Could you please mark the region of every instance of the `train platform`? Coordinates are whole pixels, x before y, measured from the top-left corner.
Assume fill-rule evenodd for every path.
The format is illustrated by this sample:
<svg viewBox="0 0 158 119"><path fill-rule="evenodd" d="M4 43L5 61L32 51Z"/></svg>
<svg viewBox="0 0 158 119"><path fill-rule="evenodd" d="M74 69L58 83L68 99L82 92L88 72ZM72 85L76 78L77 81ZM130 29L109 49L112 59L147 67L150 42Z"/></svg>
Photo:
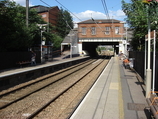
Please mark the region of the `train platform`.
<svg viewBox="0 0 158 119"><path fill-rule="evenodd" d="M42 68L57 64L58 64L62 62L68 62L72 60L75 60L85 58L80 56L71 58L65 58L65 54L64 56L54 57L52 61L49 61L42 64L38 64L34 66L30 66L32 65L20 68L19 67L15 68L8 69L2 70L0 70L0 78L1 78L15 74L16 74L29 71L34 70L40 68Z"/></svg>
<svg viewBox="0 0 158 119"><path fill-rule="evenodd" d="M107 67L106 67L97 81L83 100L79 106L70 118L71 119L150 119L148 115L149 115L148 109L145 108L148 106L146 100L144 93L145 91L144 92L145 87L142 81L139 77L139 75L130 69L125 69L123 65L122 64L122 60L121 60L116 56L111 59Z"/></svg>
<svg viewBox="0 0 158 119"><path fill-rule="evenodd" d="M91 89L87 95L83 100L80 105L73 114L70 118L71 119L151 119L148 117L149 113L146 107L148 107L145 96L145 87L139 75L130 69L125 69L123 65L122 64L122 60L121 60L116 56L112 57L109 63L102 73L98 80ZM70 60L80 59L81 57L63 59L63 57L56 57L52 62L48 62L44 64L29 67L12 69L7 70L3 71L0 72L0 77L1 77L13 74L20 72L24 72L30 70L31 70L42 67L46 67L50 65L53 65L57 63L66 62Z"/></svg>

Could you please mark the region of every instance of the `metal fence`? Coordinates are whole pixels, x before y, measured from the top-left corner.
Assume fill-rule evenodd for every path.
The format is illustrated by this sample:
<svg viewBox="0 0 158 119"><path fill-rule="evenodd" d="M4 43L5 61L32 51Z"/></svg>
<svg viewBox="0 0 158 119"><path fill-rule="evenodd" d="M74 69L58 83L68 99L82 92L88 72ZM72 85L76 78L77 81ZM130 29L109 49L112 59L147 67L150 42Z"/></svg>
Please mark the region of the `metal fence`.
<svg viewBox="0 0 158 119"><path fill-rule="evenodd" d="M129 58L134 58L134 68L137 72L142 78L143 79L145 79L145 52L140 52L130 51L129 54ZM156 53L155 60L155 80L154 78L155 82L155 91L158 91L158 53ZM151 58L150 65L152 67L150 67L152 71L153 72L153 52L151 52L151 56L150 54ZM152 74L151 81L153 80L153 73ZM148 62L147 58L146 60L146 64ZM146 57L148 57L147 55ZM146 65L147 67L147 64ZM151 83L152 85L152 82Z"/></svg>
<svg viewBox="0 0 158 119"><path fill-rule="evenodd" d="M1 55L0 60L0 70L2 70L12 68L18 67L17 64L18 62L27 61L31 61L31 52L29 51L27 52L0 52L0 57ZM36 54L36 62L39 63L40 63L41 59L40 61L40 55L41 57L40 52L35 52Z"/></svg>

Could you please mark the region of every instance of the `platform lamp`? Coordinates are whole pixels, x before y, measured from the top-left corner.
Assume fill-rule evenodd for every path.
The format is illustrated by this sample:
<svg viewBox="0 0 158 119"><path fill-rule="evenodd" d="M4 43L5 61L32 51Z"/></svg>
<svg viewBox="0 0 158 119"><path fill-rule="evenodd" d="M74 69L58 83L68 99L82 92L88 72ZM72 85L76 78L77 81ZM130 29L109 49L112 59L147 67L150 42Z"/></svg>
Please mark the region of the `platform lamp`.
<svg viewBox="0 0 158 119"><path fill-rule="evenodd" d="M46 24L37 24L37 26L39 26L41 33L40 48L41 54L41 64L43 59L42 50L42 39L43 41L42 35L45 30L47 29L44 27L48 25Z"/></svg>
<svg viewBox="0 0 158 119"><path fill-rule="evenodd" d="M151 30L150 26L151 28L149 17L149 5L151 1L152 0L144 0L142 1L144 4L148 4L146 5L147 7L147 13L148 27L148 49L147 53L148 55L147 60L148 58L147 62L148 60L147 64L146 75L146 98L150 97L151 91L151 71L152 73L150 66L150 59L151 61L150 56L150 48L151 42L150 44L151 38L151 33L150 35Z"/></svg>

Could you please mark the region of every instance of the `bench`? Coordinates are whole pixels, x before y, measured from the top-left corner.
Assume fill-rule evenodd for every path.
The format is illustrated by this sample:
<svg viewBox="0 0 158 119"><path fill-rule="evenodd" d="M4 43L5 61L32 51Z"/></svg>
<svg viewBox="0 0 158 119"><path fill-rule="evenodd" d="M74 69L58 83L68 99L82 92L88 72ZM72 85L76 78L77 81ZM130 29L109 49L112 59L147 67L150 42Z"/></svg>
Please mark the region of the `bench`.
<svg viewBox="0 0 158 119"><path fill-rule="evenodd" d="M125 68L125 69L130 68L130 67L129 63L124 63L123 61L123 64Z"/></svg>
<svg viewBox="0 0 158 119"><path fill-rule="evenodd" d="M129 68L127 69L132 69L133 67L133 63L129 61L128 63L123 62L123 66L125 67L125 69Z"/></svg>
<svg viewBox="0 0 158 119"><path fill-rule="evenodd" d="M156 119L158 119L158 97L156 95L152 94L149 95L152 95L148 98L146 100L149 106L152 113L155 118ZM154 91L154 93L158 93L158 91ZM151 94L153 92L152 90Z"/></svg>
<svg viewBox="0 0 158 119"><path fill-rule="evenodd" d="M18 66L22 67L28 65L32 64L31 63L31 61L20 61L16 63Z"/></svg>

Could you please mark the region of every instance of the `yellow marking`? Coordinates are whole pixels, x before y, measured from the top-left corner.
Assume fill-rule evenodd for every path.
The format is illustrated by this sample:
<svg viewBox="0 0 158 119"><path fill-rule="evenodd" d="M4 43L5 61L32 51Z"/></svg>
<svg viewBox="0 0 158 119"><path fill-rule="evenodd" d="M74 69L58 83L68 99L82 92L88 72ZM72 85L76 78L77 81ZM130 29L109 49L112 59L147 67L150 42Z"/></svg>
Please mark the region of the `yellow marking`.
<svg viewBox="0 0 158 119"><path fill-rule="evenodd" d="M111 83L109 89L118 90L119 90L119 86L118 83Z"/></svg>
<svg viewBox="0 0 158 119"><path fill-rule="evenodd" d="M123 103L122 90L121 80L120 75L120 69L118 64L118 78L119 88L118 93L119 91L118 101L119 99L119 111L120 117L119 115L120 119L124 119L124 108ZM117 60L117 61L119 65L119 62L118 57L115 57L115 60ZM118 59L116 59L116 58L117 58Z"/></svg>

